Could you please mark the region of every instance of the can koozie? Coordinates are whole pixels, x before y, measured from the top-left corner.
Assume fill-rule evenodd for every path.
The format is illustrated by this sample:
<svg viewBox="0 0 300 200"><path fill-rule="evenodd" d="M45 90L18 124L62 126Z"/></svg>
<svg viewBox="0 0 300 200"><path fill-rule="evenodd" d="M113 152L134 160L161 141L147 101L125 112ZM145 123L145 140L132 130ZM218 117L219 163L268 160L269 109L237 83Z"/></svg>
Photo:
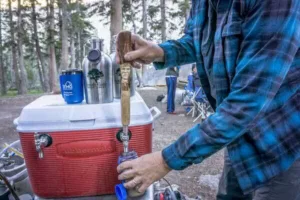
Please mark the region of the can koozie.
<svg viewBox="0 0 300 200"><path fill-rule="evenodd" d="M69 70L63 70L60 76L60 83L62 95L64 99L68 104L72 104L81 103L83 100L83 74L82 70L73 69Z"/></svg>

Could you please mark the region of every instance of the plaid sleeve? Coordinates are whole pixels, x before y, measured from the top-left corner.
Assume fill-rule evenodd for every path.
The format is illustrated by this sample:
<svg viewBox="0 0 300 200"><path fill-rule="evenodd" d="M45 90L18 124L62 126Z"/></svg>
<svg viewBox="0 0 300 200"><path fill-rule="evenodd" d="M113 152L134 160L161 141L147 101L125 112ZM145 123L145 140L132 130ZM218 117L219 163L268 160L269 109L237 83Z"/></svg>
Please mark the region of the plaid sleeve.
<svg viewBox="0 0 300 200"><path fill-rule="evenodd" d="M185 27L184 36L178 40L170 40L158 45L163 49L165 57L165 58L164 62L154 62L154 67L157 69L165 69L163 68L178 66L191 63L196 62L196 55L194 46L193 33L193 19L191 14L190 16Z"/></svg>
<svg viewBox="0 0 300 200"><path fill-rule="evenodd" d="M201 124L197 125L188 131L175 142L163 150L163 157L170 168L180 170L194 163L200 163L201 161L232 142L238 137L242 135L261 113L265 111L283 83L298 50L300 46L300 1L296 0L267 0L258 2L248 14L247 18L243 23L243 39L240 49L239 58L237 61L236 72L231 84L231 89L229 94L216 109L216 113L211 116ZM246 146L241 148L241 153L245 156L253 155Z"/></svg>

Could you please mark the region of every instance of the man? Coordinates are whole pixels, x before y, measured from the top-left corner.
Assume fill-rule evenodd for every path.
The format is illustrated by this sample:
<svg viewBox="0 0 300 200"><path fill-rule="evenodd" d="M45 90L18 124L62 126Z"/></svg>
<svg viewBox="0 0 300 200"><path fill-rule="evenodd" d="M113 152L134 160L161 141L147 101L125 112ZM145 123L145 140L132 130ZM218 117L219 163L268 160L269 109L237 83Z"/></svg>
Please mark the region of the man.
<svg viewBox="0 0 300 200"><path fill-rule="evenodd" d="M133 161L125 162L118 166L119 180L130 180L124 186L144 191L150 184L164 176L171 170L181 170L191 165L200 163L206 158L225 147L225 166L220 183L217 199L252 199L256 200L265 199L291 200L300 199L300 49L300 0L193 0L190 17L183 37L176 41L168 41L159 45L144 40L137 36L131 37L136 50L124 56L129 61L138 61L146 63L154 61L157 69L196 62L201 84L211 105L216 112L202 123L197 125L185 133L175 142L162 151L143 156Z"/></svg>
<svg viewBox="0 0 300 200"><path fill-rule="evenodd" d="M172 114L174 114L175 108L175 98L176 92L177 78L179 75L179 67L168 67L166 71L166 75L167 93L167 113Z"/></svg>
<svg viewBox="0 0 300 200"><path fill-rule="evenodd" d="M138 81L137 87L139 88L143 88L144 87L143 78L142 71L142 67L145 67L143 66L138 67L140 68L135 68L134 67L133 72L136 77L137 82Z"/></svg>

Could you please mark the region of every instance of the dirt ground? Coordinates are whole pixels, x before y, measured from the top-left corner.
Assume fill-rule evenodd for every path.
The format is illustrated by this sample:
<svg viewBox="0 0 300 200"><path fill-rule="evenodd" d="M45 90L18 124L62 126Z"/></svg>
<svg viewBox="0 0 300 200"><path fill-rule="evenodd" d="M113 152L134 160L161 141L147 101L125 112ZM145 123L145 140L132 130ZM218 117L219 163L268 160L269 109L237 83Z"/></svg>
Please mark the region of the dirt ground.
<svg viewBox="0 0 300 200"><path fill-rule="evenodd" d="M174 171L167 175L166 179L172 184L177 184L182 192L192 198L201 197L202 200L211 200L215 199L215 195L217 188L219 174L221 173L223 165L223 151L220 152L210 157L200 164L191 166L183 171ZM183 115L185 109L177 104L176 111L179 114L171 115L166 114L166 105L160 102L156 102L156 97L161 94L165 93L165 88L156 88L156 90L140 90L139 92L149 107L156 106L162 111L162 115L154 123L153 151L157 151L162 149L177 139L184 132L200 121L193 123L192 117ZM18 117L23 107L40 96L38 95L28 95L24 96L19 96L10 98L6 97L0 98L0 146L2 147L4 142L10 143L11 142L18 139L18 135L14 128L13 121L16 117Z"/></svg>

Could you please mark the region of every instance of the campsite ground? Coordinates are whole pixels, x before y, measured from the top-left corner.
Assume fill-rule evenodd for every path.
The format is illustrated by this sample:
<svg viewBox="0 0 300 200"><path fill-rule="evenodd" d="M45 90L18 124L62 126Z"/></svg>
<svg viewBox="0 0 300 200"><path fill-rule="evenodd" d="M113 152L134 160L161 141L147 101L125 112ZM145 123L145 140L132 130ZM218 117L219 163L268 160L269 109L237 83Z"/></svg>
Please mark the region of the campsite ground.
<svg viewBox="0 0 300 200"><path fill-rule="evenodd" d="M207 159L201 164L192 166L183 171L172 171L166 178L170 183L178 185L182 192L193 198L200 196L205 200L211 200L215 199L215 195L218 183L218 179L223 167L223 151L221 151ZM170 115L166 114L166 104L156 102L156 97L161 94L165 94L165 88L146 88L139 91L139 92L149 107L156 106L162 111L162 115L154 122L153 151L157 151L162 149L166 146L174 141L183 133L198 122L193 123L193 119L189 116L184 116L184 108L178 105L176 109L177 115ZM13 121L20 113L23 107L40 96L40 95L32 94L34 95L30 95L11 97L0 97L0 143L1 147L6 142L8 143L18 139L18 135L14 128Z"/></svg>

